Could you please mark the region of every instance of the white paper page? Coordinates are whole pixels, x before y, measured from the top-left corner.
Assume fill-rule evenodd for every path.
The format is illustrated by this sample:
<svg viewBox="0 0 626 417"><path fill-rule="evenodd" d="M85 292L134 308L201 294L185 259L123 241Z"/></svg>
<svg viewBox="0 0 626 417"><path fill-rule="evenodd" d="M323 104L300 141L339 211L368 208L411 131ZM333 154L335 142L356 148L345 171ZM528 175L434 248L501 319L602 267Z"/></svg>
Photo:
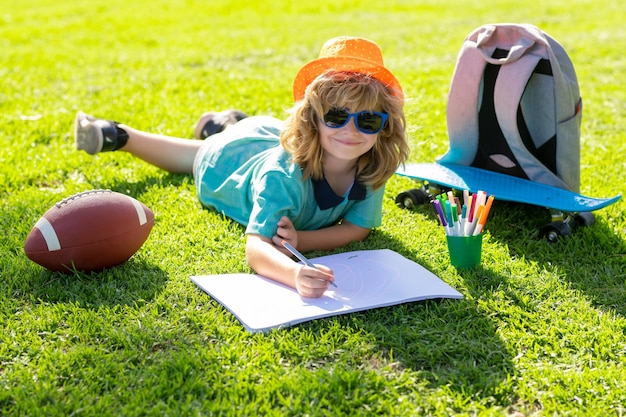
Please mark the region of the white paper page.
<svg viewBox="0 0 626 417"><path fill-rule="evenodd" d="M337 288L331 286L321 298L305 298L300 296L296 290L255 274L233 274L192 276L191 280L236 316L249 331L264 331L272 328L285 327L313 319L414 301L438 298L464 298L461 294L425 268L393 251L386 249L340 253L312 259L312 263L323 264L333 269Z"/></svg>

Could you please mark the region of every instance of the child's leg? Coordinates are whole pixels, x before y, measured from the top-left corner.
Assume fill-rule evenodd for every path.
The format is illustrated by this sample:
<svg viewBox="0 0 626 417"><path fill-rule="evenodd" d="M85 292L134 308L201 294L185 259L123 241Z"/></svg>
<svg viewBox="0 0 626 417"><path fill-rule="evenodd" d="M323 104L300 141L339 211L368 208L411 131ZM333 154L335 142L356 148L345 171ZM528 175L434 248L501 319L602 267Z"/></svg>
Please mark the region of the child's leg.
<svg viewBox="0 0 626 417"><path fill-rule="evenodd" d="M128 152L158 167L173 173L184 173L191 174L196 153L203 142L195 140L178 138L144 132L116 122L96 118L79 111L75 120L75 142L76 148L93 155L97 153L118 150Z"/></svg>
<svg viewBox="0 0 626 417"><path fill-rule="evenodd" d="M194 159L199 148L203 142L198 140L177 138L168 136L144 132L130 127L126 125L120 124L119 127L128 133L128 139L125 145L118 150L127 152L147 162L167 171L174 173L182 173L191 174L192 172Z"/></svg>

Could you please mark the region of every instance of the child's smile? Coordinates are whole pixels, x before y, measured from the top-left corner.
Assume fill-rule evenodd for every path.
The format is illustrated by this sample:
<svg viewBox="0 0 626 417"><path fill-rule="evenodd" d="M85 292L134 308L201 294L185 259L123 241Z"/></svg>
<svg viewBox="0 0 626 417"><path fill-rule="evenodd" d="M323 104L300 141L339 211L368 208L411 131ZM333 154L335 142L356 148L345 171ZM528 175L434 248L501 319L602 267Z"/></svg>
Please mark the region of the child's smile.
<svg viewBox="0 0 626 417"><path fill-rule="evenodd" d="M319 139L322 147L327 155L334 157L341 160L347 160L354 161L374 147L377 138L377 134L366 134L359 131L356 126L354 120L350 120L346 125L340 128L329 128L319 121Z"/></svg>

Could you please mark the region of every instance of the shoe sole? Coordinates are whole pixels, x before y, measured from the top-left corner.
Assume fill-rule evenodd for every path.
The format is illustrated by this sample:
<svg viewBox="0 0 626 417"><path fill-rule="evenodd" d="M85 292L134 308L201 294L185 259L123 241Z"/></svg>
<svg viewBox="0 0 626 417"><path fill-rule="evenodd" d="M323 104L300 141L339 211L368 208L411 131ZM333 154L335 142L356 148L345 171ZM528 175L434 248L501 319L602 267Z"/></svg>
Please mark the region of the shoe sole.
<svg viewBox="0 0 626 417"><path fill-rule="evenodd" d="M77 150L83 150L91 155L97 154L103 148L103 136L101 128L97 126L90 120L88 115L82 112L78 112L75 121L75 146Z"/></svg>
<svg viewBox="0 0 626 417"><path fill-rule="evenodd" d="M246 114L238 110L230 110L226 110L219 112L207 112L202 115L196 125L193 138L202 140L207 138L202 134L208 122L212 120L215 126L221 126L220 130L211 133L211 134L219 133L229 126L236 123L241 120L248 117Z"/></svg>
<svg viewBox="0 0 626 417"><path fill-rule="evenodd" d="M219 113L215 112L205 112L200 118L196 125L196 127L194 133L194 138L202 140L203 139L202 132L208 120L213 119L217 117Z"/></svg>

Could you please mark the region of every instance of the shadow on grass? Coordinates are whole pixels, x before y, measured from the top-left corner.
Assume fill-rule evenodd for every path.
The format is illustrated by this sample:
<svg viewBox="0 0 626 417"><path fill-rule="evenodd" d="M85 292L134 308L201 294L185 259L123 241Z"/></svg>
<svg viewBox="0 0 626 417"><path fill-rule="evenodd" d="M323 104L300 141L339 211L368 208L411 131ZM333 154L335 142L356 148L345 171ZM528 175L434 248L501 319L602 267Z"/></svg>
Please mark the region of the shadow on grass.
<svg viewBox="0 0 626 417"><path fill-rule="evenodd" d="M76 303L83 307L96 309L103 306L133 305L140 305L153 299L157 294L161 292L168 279L167 274L159 268L147 262L132 258L123 264L112 268L97 272L77 272L69 274L47 271L34 264L13 277L10 286L13 298L21 297L27 300L35 300L47 303Z"/></svg>
<svg viewBox="0 0 626 417"><path fill-rule="evenodd" d="M320 338L333 327L333 320L337 320L342 330L365 333L364 340L373 340L373 351L360 358L352 358L356 366L377 367L381 361L396 370L405 370L419 374L421 381L425 381L427 386L443 388L482 399L491 398L502 404L509 404L514 396L506 382L515 372L512 358L487 312L481 310L475 298L484 292L483 283L487 281L492 283L503 279L480 267L472 270L460 272L470 296L463 299L435 299L380 308L335 317L330 320L319 320L302 324ZM397 239L377 230L369 239L376 239L376 246L389 248L433 271L433 266L408 249ZM370 249L371 243L351 244L346 250Z"/></svg>
<svg viewBox="0 0 626 417"><path fill-rule="evenodd" d="M493 289L498 288L508 278L481 266L472 270L458 271L469 297L462 300L433 300L362 312L340 320L358 323L358 327L374 336L379 351L399 366L418 372L433 386L444 387L482 398L493 397L499 404L508 404L516 395L505 381L516 374L513 359L514 354L508 351L498 333L490 312L482 311L477 300L494 297ZM540 237L539 230L550 221L549 212L545 208L502 202L492 209L488 229L492 239L498 244L506 244L511 257L524 258L549 271L554 271L572 287L591 300L595 307L626 315L626 306L623 302L625 294L623 282L626 271L625 257L626 245L624 238L618 236L603 222L574 230L571 236L563 238L554 244ZM396 238L377 234L383 245L432 270L432 265L410 252ZM506 292L507 307L516 307L525 312L530 307L513 292ZM434 213L429 206L421 206L414 209L438 222Z"/></svg>
<svg viewBox="0 0 626 417"><path fill-rule="evenodd" d="M575 289L588 297L594 306L606 311L612 311L626 317L626 304L622 303L626 295L624 280L626 273L626 241L623 236L617 235L601 218L590 226L573 228L570 236L561 237L556 243L551 243L541 236L540 230L551 221L550 212L542 207L502 201L495 201L486 228L494 241L506 245L511 257L524 258L549 271L555 271ZM430 217L433 222L437 222L434 211L428 204L413 209Z"/></svg>
<svg viewBox="0 0 626 417"><path fill-rule="evenodd" d="M503 202L499 202L493 217L490 221L489 230L495 241L507 244L511 257L525 258L536 263L542 268L556 273L568 282L570 286L588 298L594 307L626 316L626 305L622 302L626 296L624 281L626 274L626 241L623 236L615 234L604 219L598 219L591 226L574 228L570 236L562 237L555 243L550 243L540 235L539 230L551 221L548 210L539 207Z"/></svg>
<svg viewBox="0 0 626 417"><path fill-rule="evenodd" d="M504 318L494 319L493 314L507 314L512 308L523 312L533 308L514 291L507 291L504 295L497 293L496 289L506 288L507 277L484 266L469 270L457 271L463 283L467 297L462 300L432 300L378 309L337 317L342 326L359 329L373 338L378 354L397 368L407 369L417 373L432 387L442 388L503 405L510 404L516 396L510 379L515 377L514 352L510 352L498 333L496 321ZM626 244L623 237L615 235L605 222L599 221L591 226L574 230L572 235L552 244L540 237L539 230L550 221L549 212L545 208L502 202L493 208L488 228L492 240L496 245L504 244L511 257L522 258L537 264L538 268L554 272L572 288L590 299L595 307L625 315L623 279L626 271L624 256ZM414 260L430 270L436 270L429 262L405 247L400 241L377 230L372 237L378 240L375 246L386 247ZM481 300L485 300L492 305L503 301L508 307L500 313L492 309L486 310ZM437 222L434 212L429 206L421 206L414 209ZM325 323L306 325L314 332L324 332Z"/></svg>
<svg viewBox="0 0 626 417"><path fill-rule="evenodd" d="M470 300L429 300L422 302L403 305L395 308L387 308L380 311L363 313L358 320L362 329L375 335L378 348L382 354L389 357L401 368L417 372L432 387L448 387L453 391L462 392L483 398L501 396L500 401L509 401L512 393L505 391L502 387L507 378L515 372L511 357L490 319Z"/></svg>

